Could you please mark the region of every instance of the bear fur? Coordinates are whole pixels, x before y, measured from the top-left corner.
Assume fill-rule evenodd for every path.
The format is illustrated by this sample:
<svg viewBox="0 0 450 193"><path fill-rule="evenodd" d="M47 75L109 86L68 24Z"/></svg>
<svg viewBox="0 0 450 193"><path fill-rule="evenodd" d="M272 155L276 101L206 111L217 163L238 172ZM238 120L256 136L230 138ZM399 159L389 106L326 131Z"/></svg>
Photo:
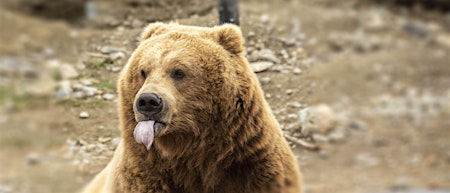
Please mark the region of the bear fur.
<svg viewBox="0 0 450 193"><path fill-rule="evenodd" d="M297 162L288 144L284 138L279 125L266 101L256 76L252 71L243 55L244 50L242 34L239 27L229 24L210 28L158 23L154 23L147 26L141 35L141 41L121 73L118 81L120 124L122 139L109 165L84 189L85 193L95 192L146 193L160 192L175 193L266 193L302 193L301 177ZM157 93L164 102L163 114L160 121L165 123L164 129L155 135L153 143L149 150L142 144L137 143L132 133L138 122L145 118L134 109L137 98L141 93Z"/></svg>

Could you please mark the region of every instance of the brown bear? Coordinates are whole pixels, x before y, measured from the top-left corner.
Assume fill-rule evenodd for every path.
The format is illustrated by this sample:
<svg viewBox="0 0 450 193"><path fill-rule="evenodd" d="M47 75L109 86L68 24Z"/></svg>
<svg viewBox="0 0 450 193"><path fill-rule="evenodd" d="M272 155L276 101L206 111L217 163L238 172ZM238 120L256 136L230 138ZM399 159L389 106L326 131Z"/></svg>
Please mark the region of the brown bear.
<svg viewBox="0 0 450 193"><path fill-rule="evenodd" d="M244 50L242 34L238 27L230 24L209 28L157 23L153 23L146 27L141 36L141 41L121 73L118 81L120 122L122 140L108 166L85 188L83 192L151 193L155 192L186 193L279 193L302 193L301 178L297 162L288 144L284 138L279 125L266 101L256 76L250 69L249 65L243 54Z"/></svg>

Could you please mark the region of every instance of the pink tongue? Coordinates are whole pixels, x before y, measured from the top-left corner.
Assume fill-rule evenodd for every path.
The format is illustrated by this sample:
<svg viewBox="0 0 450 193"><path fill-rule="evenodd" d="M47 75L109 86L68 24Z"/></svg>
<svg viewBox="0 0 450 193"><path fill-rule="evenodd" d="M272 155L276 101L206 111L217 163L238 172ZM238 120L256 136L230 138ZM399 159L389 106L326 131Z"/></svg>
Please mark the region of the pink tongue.
<svg viewBox="0 0 450 193"><path fill-rule="evenodd" d="M144 121L138 122L137 126L135 128L134 133L134 137L137 143L141 143L144 144L147 149L148 150L149 150L152 144L154 137L154 125L155 121L151 120L149 121Z"/></svg>

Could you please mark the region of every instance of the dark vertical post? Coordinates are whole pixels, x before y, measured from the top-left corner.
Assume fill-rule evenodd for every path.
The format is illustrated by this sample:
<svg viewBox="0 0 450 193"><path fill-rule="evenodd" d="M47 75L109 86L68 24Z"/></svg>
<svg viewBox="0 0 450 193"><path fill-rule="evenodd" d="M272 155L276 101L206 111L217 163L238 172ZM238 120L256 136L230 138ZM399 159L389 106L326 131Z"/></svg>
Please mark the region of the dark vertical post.
<svg viewBox="0 0 450 193"><path fill-rule="evenodd" d="M239 25L239 15L238 4L238 0L218 0L218 6L219 14L220 24L229 23Z"/></svg>

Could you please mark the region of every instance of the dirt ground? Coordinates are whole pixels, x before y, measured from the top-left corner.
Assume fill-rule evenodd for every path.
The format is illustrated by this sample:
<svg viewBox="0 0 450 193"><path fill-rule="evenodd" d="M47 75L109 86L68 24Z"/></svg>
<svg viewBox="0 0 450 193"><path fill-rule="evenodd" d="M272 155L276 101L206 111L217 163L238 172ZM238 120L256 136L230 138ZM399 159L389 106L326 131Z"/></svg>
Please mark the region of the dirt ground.
<svg viewBox="0 0 450 193"><path fill-rule="evenodd" d="M321 150L312 150L292 142L303 173L307 193L368 193L415 190L439 190L450 193L450 11L443 9L426 9L419 6L404 7L357 0L273 1L240 1L241 26L246 40L247 55L252 65L267 59L274 65L258 74L268 101L287 135L319 147ZM0 193L19 193L76 192L107 164L119 140L120 134L118 127L116 81L118 73L137 44L137 36L147 22L176 20L182 24L204 26L218 25L216 1L162 1L154 0L76 1L81 4L65 18L56 12L66 5L47 5L45 0L25 1L4 0L0 4Z"/></svg>

